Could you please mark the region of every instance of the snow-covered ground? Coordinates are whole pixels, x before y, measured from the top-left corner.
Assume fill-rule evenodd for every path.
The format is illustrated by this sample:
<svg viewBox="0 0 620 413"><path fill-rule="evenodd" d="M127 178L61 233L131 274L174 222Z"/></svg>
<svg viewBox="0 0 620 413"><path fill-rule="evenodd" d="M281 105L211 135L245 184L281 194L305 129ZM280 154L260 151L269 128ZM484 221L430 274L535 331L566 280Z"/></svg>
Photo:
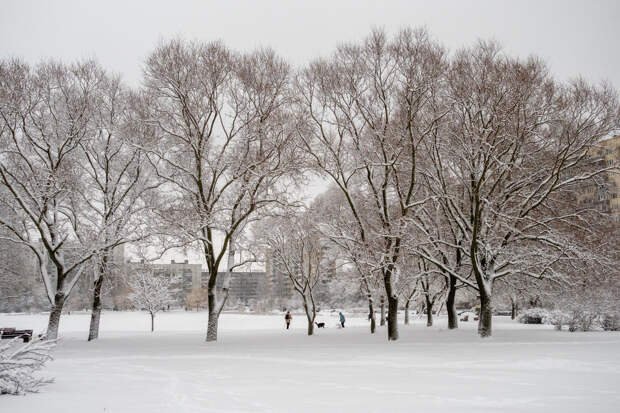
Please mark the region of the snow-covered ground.
<svg viewBox="0 0 620 413"><path fill-rule="evenodd" d="M384 326L374 336L369 334L366 319L348 317L346 329L336 329L337 313L326 313L318 319L327 323L327 329L317 329L314 337L305 336L305 316L296 313L291 330L284 330L283 315L222 314L218 343L204 343L207 315L203 312L172 312L157 314L155 334L149 332L149 315L136 312L107 312L103 314L100 340L86 343L89 315L77 313L64 316L61 322L62 340L44 374L55 377L56 381L37 394L0 397L0 412L296 412L563 412L595 413L620 411L620 333L579 333L557 332L545 326L525 326L503 317L494 318L494 337L482 341L475 336L475 322L463 323L458 331L447 331L445 319L437 319L435 328L427 328L419 318L410 326L400 326L401 341L388 343ZM46 315L0 315L0 326L45 330Z"/></svg>

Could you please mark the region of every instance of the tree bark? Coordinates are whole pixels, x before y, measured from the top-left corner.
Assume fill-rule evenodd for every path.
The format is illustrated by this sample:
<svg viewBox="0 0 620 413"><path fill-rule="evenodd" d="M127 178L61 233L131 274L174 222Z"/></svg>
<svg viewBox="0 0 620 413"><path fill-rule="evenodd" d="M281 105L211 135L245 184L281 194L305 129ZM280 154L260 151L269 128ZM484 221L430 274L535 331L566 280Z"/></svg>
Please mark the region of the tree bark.
<svg viewBox="0 0 620 413"><path fill-rule="evenodd" d="M398 331L397 315L398 309L398 299L395 295L388 296L388 319L389 317L388 326L388 340L392 341L394 340L398 340L399 336Z"/></svg>
<svg viewBox="0 0 620 413"><path fill-rule="evenodd" d="M107 260L107 254L103 256L103 261L99 267L99 275L94 284L93 299L89 331L88 342L98 338L100 321L102 307L101 296L102 287L104 282Z"/></svg>
<svg viewBox="0 0 620 413"><path fill-rule="evenodd" d="M408 299L405 304L405 305L404 324L407 325L409 324L409 312L410 300Z"/></svg>
<svg viewBox="0 0 620 413"><path fill-rule="evenodd" d="M313 335L314 329L314 325L315 315L313 310L311 315L310 313L310 309L306 301L305 296L304 298L304 309L306 313L308 324L307 331L307 335L309 336Z"/></svg>
<svg viewBox="0 0 620 413"><path fill-rule="evenodd" d="M481 307L480 311L478 329L478 334L483 338L492 336L492 305L491 294L484 290L486 289L480 289L480 301Z"/></svg>
<svg viewBox="0 0 620 413"><path fill-rule="evenodd" d="M385 300L384 296L381 296L380 307L381 313L380 322L380 326L384 326L385 324Z"/></svg>
<svg viewBox="0 0 620 413"><path fill-rule="evenodd" d="M223 297L221 303L217 304L216 293L217 289L216 285L217 269L212 267L207 290L208 302L208 322L206 342L217 341L217 335L219 316L225 305L229 294L229 284L234 265L234 260L236 248L235 247L234 238L231 236L228 247L227 276L224 280L222 289Z"/></svg>
<svg viewBox="0 0 620 413"><path fill-rule="evenodd" d="M456 310L455 302L456 290L456 283L457 279L453 275L449 275L449 280L448 293L446 301L446 308L448 316L448 329L458 329L458 316Z"/></svg>
<svg viewBox="0 0 620 413"><path fill-rule="evenodd" d="M425 297L426 302L427 322L427 327L431 327L433 324L433 315L432 313L433 305L428 294L426 294Z"/></svg>
<svg viewBox="0 0 620 413"><path fill-rule="evenodd" d="M369 294L368 299L368 300L370 319L370 330L371 334L374 334L376 329L376 320L373 303L372 297Z"/></svg>
<svg viewBox="0 0 620 413"><path fill-rule="evenodd" d="M66 298L63 292L56 292L54 299L54 304L50 313L47 330L46 339L53 340L58 338L60 320L62 312Z"/></svg>
<svg viewBox="0 0 620 413"><path fill-rule="evenodd" d="M516 317L516 304L514 300L511 300L511 318L513 321Z"/></svg>
<svg viewBox="0 0 620 413"><path fill-rule="evenodd" d="M154 325L155 313L150 312L152 313L150 313L151 317L151 332L154 332Z"/></svg>
<svg viewBox="0 0 620 413"><path fill-rule="evenodd" d="M217 341L217 337L218 323L219 316L218 312L211 308L211 304L209 304L208 324L206 342ZM211 295L209 295L209 296L211 300Z"/></svg>
<svg viewBox="0 0 620 413"><path fill-rule="evenodd" d="M100 286L101 283L96 282L92 308L90 324L89 331L88 341L94 340L98 338L100 321L101 311ZM97 287L99 289L97 292Z"/></svg>

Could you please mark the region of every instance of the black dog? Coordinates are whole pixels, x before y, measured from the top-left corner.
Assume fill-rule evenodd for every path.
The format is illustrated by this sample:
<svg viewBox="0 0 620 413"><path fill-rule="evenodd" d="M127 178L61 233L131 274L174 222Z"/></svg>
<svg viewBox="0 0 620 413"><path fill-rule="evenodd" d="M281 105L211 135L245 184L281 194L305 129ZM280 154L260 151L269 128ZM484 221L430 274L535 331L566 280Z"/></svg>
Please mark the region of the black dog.
<svg viewBox="0 0 620 413"><path fill-rule="evenodd" d="M325 323L323 322L315 322L315 324L316 324L318 328L323 328L325 327Z"/></svg>

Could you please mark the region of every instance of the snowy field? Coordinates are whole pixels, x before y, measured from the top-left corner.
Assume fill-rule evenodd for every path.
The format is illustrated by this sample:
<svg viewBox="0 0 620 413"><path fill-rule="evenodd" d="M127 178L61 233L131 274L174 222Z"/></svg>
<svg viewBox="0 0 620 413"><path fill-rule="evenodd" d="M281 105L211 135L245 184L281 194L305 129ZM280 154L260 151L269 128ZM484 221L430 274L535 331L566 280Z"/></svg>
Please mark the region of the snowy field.
<svg viewBox="0 0 620 413"><path fill-rule="evenodd" d="M204 343L207 313L170 312L157 315L155 333L148 332L150 318L144 313L122 313L108 312L103 314L100 339L91 343L86 342L89 314L79 313L63 316L61 327L62 340L55 352L55 360L47 365L44 374L55 377L56 381L37 394L0 397L0 412L297 412L547 412L572 412L591 413L620 411L620 333L579 333L557 332L545 326L524 326L503 317L494 318L494 338L480 340L475 335L475 323L462 323L459 331L447 331L445 319L438 319L434 328L426 328L423 320L417 318L411 326L400 326L401 341L388 344L384 326L373 336L369 334L366 319L349 317L346 329L336 329L336 314L326 314L318 319L327 323L327 329L317 329L315 337L306 337L304 315L295 314L291 331L284 330L283 315L222 314L218 343ZM0 326L45 330L46 315L0 315Z"/></svg>

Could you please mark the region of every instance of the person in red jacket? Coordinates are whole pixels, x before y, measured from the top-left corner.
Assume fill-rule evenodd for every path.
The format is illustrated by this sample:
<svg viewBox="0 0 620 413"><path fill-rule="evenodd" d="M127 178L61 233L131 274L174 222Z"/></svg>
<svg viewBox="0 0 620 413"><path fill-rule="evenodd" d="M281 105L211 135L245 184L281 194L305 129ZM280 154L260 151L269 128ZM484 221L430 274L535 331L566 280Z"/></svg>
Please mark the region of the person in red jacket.
<svg viewBox="0 0 620 413"><path fill-rule="evenodd" d="M287 311L285 316L286 328L287 329L289 329L290 323L292 319L292 315L291 315L290 311Z"/></svg>

